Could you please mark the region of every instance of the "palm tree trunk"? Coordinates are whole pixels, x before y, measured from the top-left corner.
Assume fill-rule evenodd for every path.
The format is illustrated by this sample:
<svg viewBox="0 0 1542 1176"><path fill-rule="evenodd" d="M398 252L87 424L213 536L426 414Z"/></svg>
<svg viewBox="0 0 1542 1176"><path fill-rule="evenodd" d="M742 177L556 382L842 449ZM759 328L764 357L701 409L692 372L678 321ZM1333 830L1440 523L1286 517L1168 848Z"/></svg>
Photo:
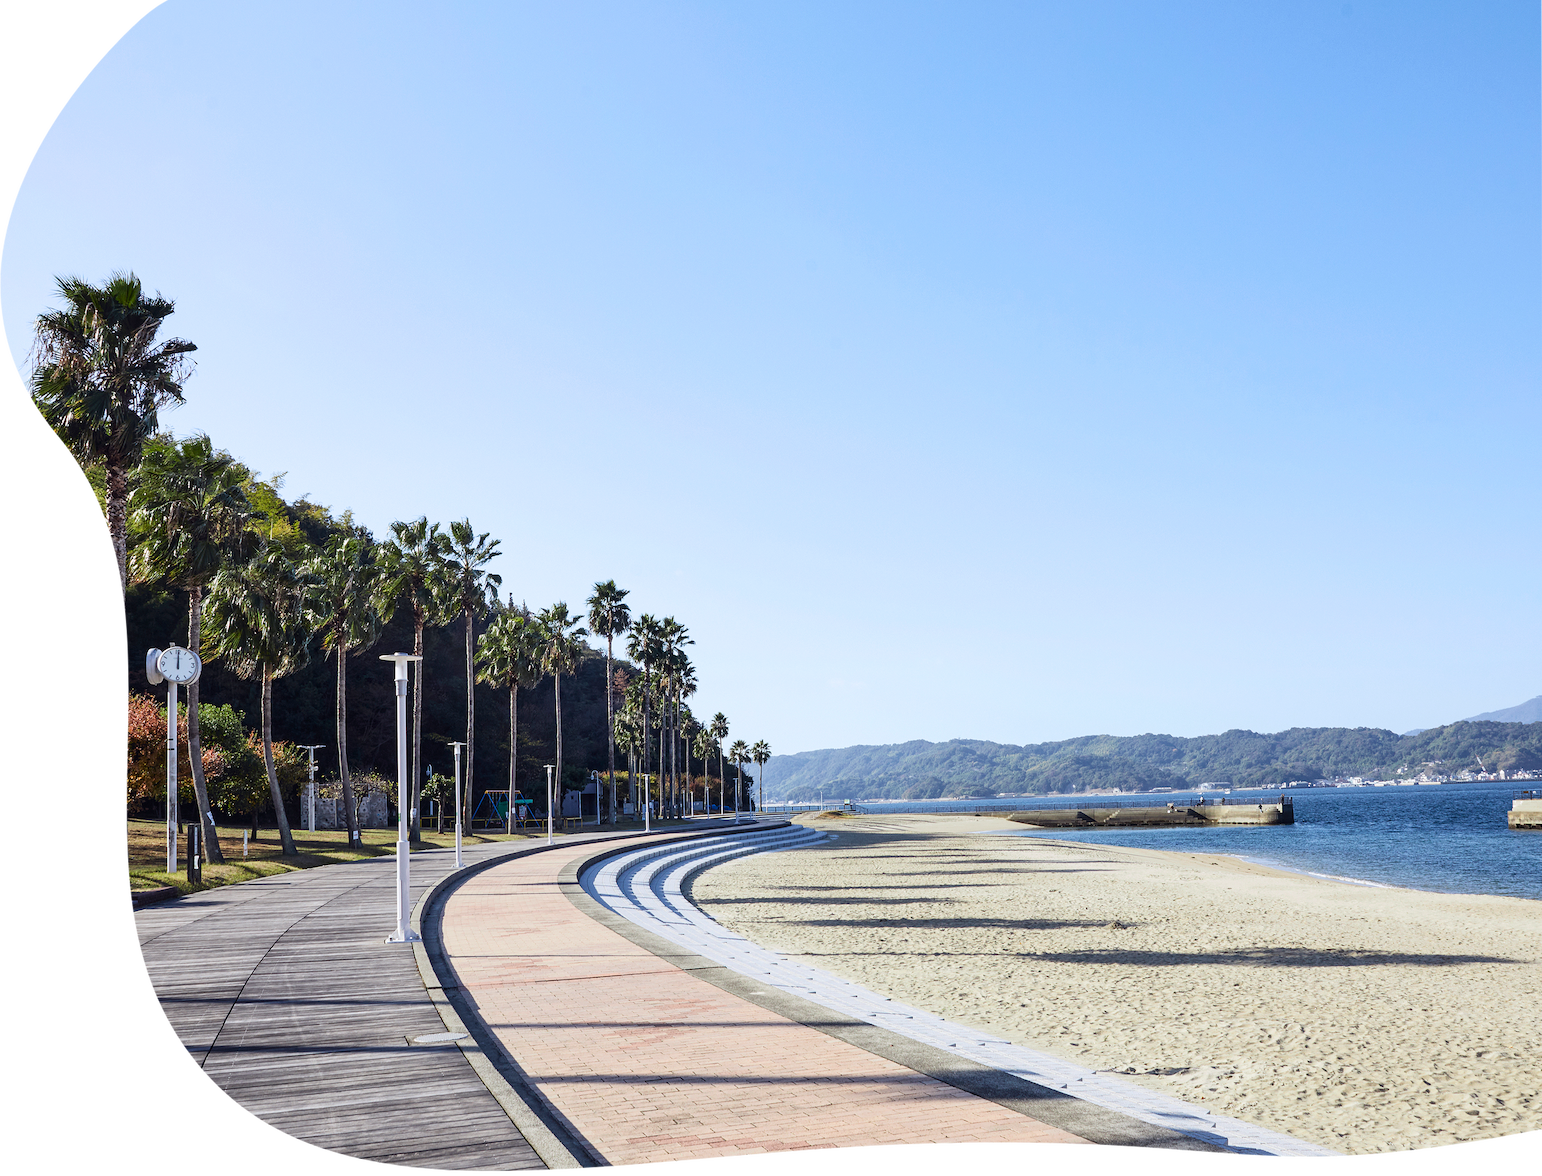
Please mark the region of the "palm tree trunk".
<svg viewBox="0 0 1542 1176"><path fill-rule="evenodd" d="M562 781L563 777L562 720L560 698L560 685L561 675L560 671L554 674L554 689L556 724L556 779L554 803L558 806L559 815L562 809L563 786ZM581 798L580 800L580 820L582 815Z"/></svg>
<svg viewBox="0 0 1542 1176"><path fill-rule="evenodd" d="M297 852L288 822L278 781L272 750L272 677L270 668L264 663L262 671L261 690L261 720L264 763L270 788L270 796L274 808L283 856L297 857Z"/></svg>
<svg viewBox="0 0 1542 1176"><path fill-rule="evenodd" d="M127 583L126 562L127 500L128 494L128 468L110 457L105 461L105 514L120 575L120 584L125 596Z"/></svg>
<svg viewBox="0 0 1542 1176"><path fill-rule="evenodd" d="M471 804L473 793L475 706L474 692L475 686L473 663L473 615L469 606L465 612L465 663L467 696L466 711L466 745L465 774L463 784L463 811L468 828L472 812Z"/></svg>
<svg viewBox="0 0 1542 1176"><path fill-rule="evenodd" d="M520 683L510 680L509 687L509 832L513 835L513 800L520 795L513 787L513 749L517 748L520 737L520 705L517 700L517 696L520 692Z"/></svg>
<svg viewBox="0 0 1542 1176"><path fill-rule="evenodd" d="M648 668L645 662L644 668L643 699L643 719L641 757L641 770L643 786L643 802L645 806L651 803L648 785L649 722L648 675Z"/></svg>
<svg viewBox="0 0 1542 1176"><path fill-rule="evenodd" d="M335 705L339 775L345 812L345 820L350 848L361 845L362 841L357 824L353 792L349 773L346 738L346 650L340 641L336 650L337 670Z"/></svg>
<svg viewBox="0 0 1542 1176"><path fill-rule="evenodd" d="M420 659L412 665L413 716L412 725L411 779L409 790L411 807L410 812L409 838L412 843L420 842L422 837L420 809L421 805L421 763L422 691L424 614L421 609L415 609L414 620L414 642L413 653Z"/></svg>
<svg viewBox="0 0 1542 1176"><path fill-rule="evenodd" d="M222 865L225 861L211 815L201 757L199 710L199 683L196 679L187 686L188 700L188 744L195 797L203 833L206 861ZM200 649L201 637L202 586L189 586L189 619L188 648L196 652Z"/></svg>
<svg viewBox="0 0 1542 1176"><path fill-rule="evenodd" d="M612 635L607 635L606 677L605 682L607 709L607 735L608 771L610 791L609 823L613 828L617 823L617 795L615 777L614 734L612 663Z"/></svg>

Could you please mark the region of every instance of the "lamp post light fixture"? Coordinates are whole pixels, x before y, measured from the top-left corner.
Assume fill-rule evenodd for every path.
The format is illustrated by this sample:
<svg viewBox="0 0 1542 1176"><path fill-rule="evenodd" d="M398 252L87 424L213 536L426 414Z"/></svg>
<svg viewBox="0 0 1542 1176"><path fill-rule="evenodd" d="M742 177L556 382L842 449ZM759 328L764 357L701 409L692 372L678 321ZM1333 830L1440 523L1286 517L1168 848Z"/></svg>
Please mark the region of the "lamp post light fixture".
<svg viewBox="0 0 1542 1176"><path fill-rule="evenodd" d="M316 766L315 751L322 749L327 745L296 745L299 749L307 750L309 757L309 779L307 795L308 813L308 831L313 834L316 830L316 797L315 776Z"/></svg>
<svg viewBox="0 0 1542 1176"><path fill-rule="evenodd" d="M397 723L398 794L397 889L397 927L385 942L407 943L421 938L410 930L410 863L406 696L409 663L422 661L420 656L401 653L380 655L380 660L394 662Z"/></svg>
<svg viewBox="0 0 1542 1176"><path fill-rule="evenodd" d="M467 746L464 742L452 742L454 759L455 815L455 866L457 870L463 868L462 849L461 769L462 749Z"/></svg>

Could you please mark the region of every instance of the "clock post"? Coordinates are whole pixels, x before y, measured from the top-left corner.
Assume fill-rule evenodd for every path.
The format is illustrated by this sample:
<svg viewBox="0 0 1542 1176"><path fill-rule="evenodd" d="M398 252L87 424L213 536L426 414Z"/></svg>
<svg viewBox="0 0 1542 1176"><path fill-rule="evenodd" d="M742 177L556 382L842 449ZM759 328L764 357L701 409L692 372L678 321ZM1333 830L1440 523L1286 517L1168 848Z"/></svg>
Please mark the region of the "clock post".
<svg viewBox="0 0 1542 1176"><path fill-rule="evenodd" d="M422 660L420 656L397 653L380 656L380 660L394 662L397 724L398 792L397 891L397 928L387 939L388 943L417 941L421 937L410 930L410 882L409 801L406 721L407 663Z"/></svg>
<svg viewBox="0 0 1542 1176"><path fill-rule="evenodd" d="M152 686L165 681L168 687L167 732L166 870L168 874L177 872L177 863L179 823L178 805L177 723L178 689L180 685L190 685L201 676L201 660L195 651L173 645L164 650L151 648L146 654L146 676ZM204 815L199 814L200 826Z"/></svg>

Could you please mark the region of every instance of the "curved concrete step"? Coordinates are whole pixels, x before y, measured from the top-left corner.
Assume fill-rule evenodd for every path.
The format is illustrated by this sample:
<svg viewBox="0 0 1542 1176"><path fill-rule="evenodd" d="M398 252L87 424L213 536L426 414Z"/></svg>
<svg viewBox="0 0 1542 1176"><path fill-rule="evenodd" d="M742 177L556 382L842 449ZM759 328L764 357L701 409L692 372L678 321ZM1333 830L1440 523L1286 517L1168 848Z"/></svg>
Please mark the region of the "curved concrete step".
<svg viewBox="0 0 1542 1176"><path fill-rule="evenodd" d="M797 850L839 839L838 835L793 826L750 833L729 833L680 845L657 846L609 858L581 872L580 883L595 900L622 917L686 949L769 986L792 993L839 1013L1134 1118L1242 1153L1290 1156L1328 1156L1340 1153L1201 1108L1047 1054L1034 1051L898 1002L837 976L783 956L725 928L689 901L683 890L695 874L748 854Z"/></svg>

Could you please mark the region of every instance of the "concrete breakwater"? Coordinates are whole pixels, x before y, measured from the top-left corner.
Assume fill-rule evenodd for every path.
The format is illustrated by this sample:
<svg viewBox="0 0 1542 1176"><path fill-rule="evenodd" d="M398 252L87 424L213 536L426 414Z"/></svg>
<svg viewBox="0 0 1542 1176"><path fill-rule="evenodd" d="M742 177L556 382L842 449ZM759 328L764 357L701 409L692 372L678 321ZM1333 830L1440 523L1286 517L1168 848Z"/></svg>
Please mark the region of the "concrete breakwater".
<svg viewBox="0 0 1542 1176"><path fill-rule="evenodd" d="M1542 830L1542 790L1515 792L1512 802L1512 806L1506 818L1509 829L1527 829Z"/></svg>
<svg viewBox="0 0 1542 1176"><path fill-rule="evenodd" d="M1192 803L1171 803L1161 806L1146 804L1091 804L1075 808L1023 810L1004 814L1011 821L1027 825L1052 828L1105 826L1109 827L1211 825L1283 825L1295 823L1292 800L1289 796L1281 796L1276 802L1237 801L1200 799Z"/></svg>

